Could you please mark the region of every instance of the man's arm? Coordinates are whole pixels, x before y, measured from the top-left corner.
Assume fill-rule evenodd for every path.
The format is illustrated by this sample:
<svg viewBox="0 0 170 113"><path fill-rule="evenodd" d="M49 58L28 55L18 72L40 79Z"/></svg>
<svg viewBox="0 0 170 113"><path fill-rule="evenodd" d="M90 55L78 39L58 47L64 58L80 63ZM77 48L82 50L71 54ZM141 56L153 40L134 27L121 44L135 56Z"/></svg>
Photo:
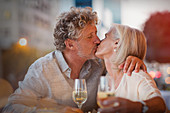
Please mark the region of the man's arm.
<svg viewBox="0 0 170 113"><path fill-rule="evenodd" d="M143 61L140 59L136 57L132 56L129 56L127 57L125 62L119 65L119 68L124 70L123 71L123 72L128 74L130 76L133 70L135 70L135 72L139 72L140 68L144 71L147 72L147 69Z"/></svg>
<svg viewBox="0 0 170 113"><path fill-rule="evenodd" d="M127 99L122 98L118 97L110 97L100 103L104 106L113 106L113 103L118 102L119 104L118 106L112 107L101 108L97 110L101 113L110 113L114 112L117 113L115 112L122 113L142 113L142 103L140 102L134 102ZM149 99L145 101L144 101L148 107L149 108L147 112L145 113L164 113L166 110L166 106L162 98L160 97L154 97L150 99Z"/></svg>
<svg viewBox="0 0 170 113"><path fill-rule="evenodd" d="M76 108L71 108L73 107L59 105L55 104L55 106L51 107L52 106L48 107L39 108L35 106L30 107L32 106L28 106L21 104L8 104L3 108L2 113L32 113L37 112L35 113L44 112L49 112L64 113L83 113L80 109ZM51 104L49 101L48 104ZM40 102L42 102L41 100Z"/></svg>
<svg viewBox="0 0 170 113"><path fill-rule="evenodd" d="M43 110L43 111L47 110L46 111L50 110L56 112L68 112L68 113L76 110L81 112L82 111L76 108L72 108L64 105L59 104L53 99L48 97L49 87L48 82L44 76L39 76L42 75L43 75L41 69L37 71L38 70L34 70L41 67L40 66L32 65L29 69L24 79L24 81L20 82L19 83L19 88L10 96L8 100L8 104L4 107L3 112L11 113L16 112L16 113L21 112L21 113L26 112L34 112Z"/></svg>
<svg viewBox="0 0 170 113"><path fill-rule="evenodd" d="M56 103L56 101L50 98L42 97L41 99L40 94L38 94L32 90L24 89L20 86L15 92L15 93L10 96L9 99L8 104L4 107L3 112L4 113L16 113L20 112L22 113L29 112L27 113L40 112L42 111L45 112L51 111L61 113L59 112L66 113L83 113L80 109L76 108L74 108L63 105ZM38 81L36 84L36 86L38 85Z"/></svg>

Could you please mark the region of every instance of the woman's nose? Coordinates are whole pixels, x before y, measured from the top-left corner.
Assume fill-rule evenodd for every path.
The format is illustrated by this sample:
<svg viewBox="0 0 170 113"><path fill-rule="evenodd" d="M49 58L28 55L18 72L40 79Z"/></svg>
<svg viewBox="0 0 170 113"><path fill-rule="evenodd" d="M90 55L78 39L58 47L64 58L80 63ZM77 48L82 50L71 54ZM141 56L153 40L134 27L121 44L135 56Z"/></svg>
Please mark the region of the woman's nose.
<svg viewBox="0 0 170 113"><path fill-rule="evenodd" d="M100 40L101 43L104 39L101 39L103 40Z"/></svg>

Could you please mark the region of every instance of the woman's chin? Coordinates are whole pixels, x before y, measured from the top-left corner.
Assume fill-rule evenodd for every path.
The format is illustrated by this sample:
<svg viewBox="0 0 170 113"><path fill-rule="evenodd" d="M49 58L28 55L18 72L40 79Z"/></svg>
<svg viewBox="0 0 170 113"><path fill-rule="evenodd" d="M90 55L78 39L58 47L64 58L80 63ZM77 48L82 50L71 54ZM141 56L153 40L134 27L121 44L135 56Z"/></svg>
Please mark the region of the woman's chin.
<svg viewBox="0 0 170 113"><path fill-rule="evenodd" d="M103 59L103 55L98 53L97 51L95 54L95 56L101 59Z"/></svg>

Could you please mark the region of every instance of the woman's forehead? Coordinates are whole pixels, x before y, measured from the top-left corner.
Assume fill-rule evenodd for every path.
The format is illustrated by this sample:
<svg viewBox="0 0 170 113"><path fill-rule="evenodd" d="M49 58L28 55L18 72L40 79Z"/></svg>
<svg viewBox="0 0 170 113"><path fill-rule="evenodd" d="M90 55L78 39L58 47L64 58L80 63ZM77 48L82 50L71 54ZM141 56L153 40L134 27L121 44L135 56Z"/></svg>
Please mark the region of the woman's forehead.
<svg viewBox="0 0 170 113"><path fill-rule="evenodd" d="M111 32L115 33L116 31L116 27L114 25L110 27L110 32Z"/></svg>
<svg viewBox="0 0 170 113"><path fill-rule="evenodd" d="M115 34L116 32L116 28L114 27L110 27L109 31L105 34L108 35Z"/></svg>

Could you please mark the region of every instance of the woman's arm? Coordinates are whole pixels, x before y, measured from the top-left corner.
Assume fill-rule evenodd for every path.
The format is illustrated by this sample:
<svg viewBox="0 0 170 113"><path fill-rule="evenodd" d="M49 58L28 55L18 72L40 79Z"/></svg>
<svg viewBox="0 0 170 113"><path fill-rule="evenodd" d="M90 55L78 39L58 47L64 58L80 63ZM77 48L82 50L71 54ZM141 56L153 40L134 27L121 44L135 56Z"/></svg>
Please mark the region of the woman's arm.
<svg viewBox="0 0 170 113"><path fill-rule="evenodd" d="M137 83L131 85L136 85L139 98L139 100L143 100L145 102L146 106L140 102L139 101L135 102L124 98L116 97L112 97L105 99L107 100L102 101L103 106L109 106L111 107L100 109L98 110L102 112L100 113L106 113L115 112L124 113L122 112L131 113L133 112L138 113L142 113L142 111L146 111L146 113L164 113L166 110L166 106L164 101L162 97L161 98L161 94L154 81L149 75L141 71L140 73L135 73L138 75L134 75L131 77L134 77L133 81L138 81L138 85ZM120 103L119 104L119 106L114 106L112 105L116 102Z"/></svg>
<svg viewBox="0 0 170 113"><path fill-rule="evenodd" d="M124 113L142 113L143 107L142 103L140 102L134 102L130 100L124 98L116 97L110 97L100 103L104 106L113 106L111 107L101 108L97 110L101 113L110 113L114 112L117 113L115 112ZM163 99L160 97L154 97L150 99L149 99L145 101L144 101L148 107L148 111L145 113L165 113L166 109L166 106ZM119 105L114 107L113 104L113 103L117 102L119 103Z"/></svg>

